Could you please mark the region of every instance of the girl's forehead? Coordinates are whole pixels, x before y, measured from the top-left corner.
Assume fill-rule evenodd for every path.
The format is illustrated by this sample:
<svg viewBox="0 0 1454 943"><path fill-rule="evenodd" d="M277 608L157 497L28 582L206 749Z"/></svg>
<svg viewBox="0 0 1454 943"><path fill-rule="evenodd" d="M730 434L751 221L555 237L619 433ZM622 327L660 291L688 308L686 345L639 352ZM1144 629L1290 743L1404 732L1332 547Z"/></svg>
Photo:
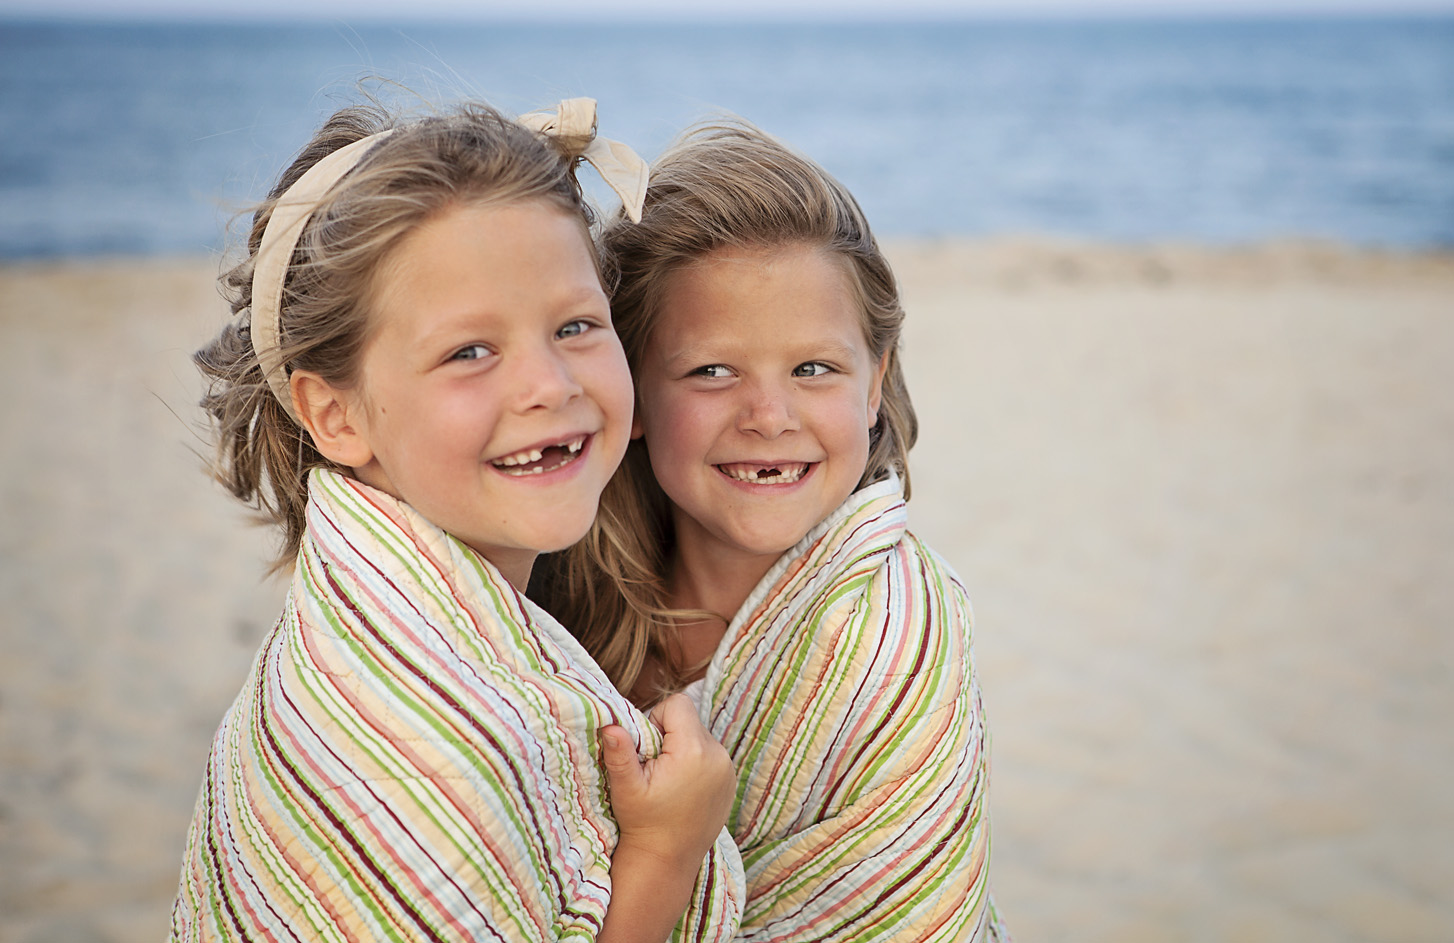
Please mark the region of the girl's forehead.
<svg viewBox="0 0 1454 943"><path fill-rule="evenodd" d="M669 296L682 291L751 292L765 285L795 292L836 293L854 290L851 262L840 253L805 241L771 245L755 244L722 246L677 265L664 280L664 294Z"/></svg>
<svg viewBox="0 0 1454 943"><path fill-rule="evenodd" d="M654 315L646 326L649 332L731 335L756 313L772 312L774 333L789 330L803 321L816 321L823 311L849 312L861 331L866 325L864 308L852 261L839 252L807 243L793 243L777 246L725 246L676 267L663 281Z"/></svg>

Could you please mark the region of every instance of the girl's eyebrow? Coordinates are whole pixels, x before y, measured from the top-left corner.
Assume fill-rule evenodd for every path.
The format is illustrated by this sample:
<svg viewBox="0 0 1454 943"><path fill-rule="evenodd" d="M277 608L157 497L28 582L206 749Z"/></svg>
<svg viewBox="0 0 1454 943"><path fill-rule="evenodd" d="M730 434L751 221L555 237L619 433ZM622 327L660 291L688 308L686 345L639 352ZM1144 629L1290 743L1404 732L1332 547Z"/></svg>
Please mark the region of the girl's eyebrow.
<svg viewBox="0 0 1454 943"><path fill-rule="evenodd" d="M515 321L509 307L497 300L480 302L441 312L431 322L420 329L413 339L415 343L447 345L459 337L479 335L483 333L509 329ZM596 288L559 293L552 303L554 308L553 315L563 320L599 314L609 317L609 308L605 294Z"/></svg>
<svg viewBox="0 0 1454 943"><path fill-rule="evenodd" d="M713 363L726 359L731 359L731 346L717 342L699 343L689 343L670 352L664 352L662 359L665 365L669 368L687 365L697 366L702 364Z"/></svg>
<svg viewBox="0 0 1454 943"><path fill-rule="evenodd" d="M675 350L663 353L662 361L668 370L718 363L732 363L736 358L739 345L730 341L712 340L713 341L688 343ZM833 338L825 338L795 347L783 347L784 358L799 363L820 360L828 360L837 363L851 364L867 345L858 346Z"/></svg>
<svg viewBox="0 0 1454 943"><path fill-rule="evenodd" d="M437 318L431 323L422 327L411 340L417 347L437 347L448 346L463 341L476 340L498 328L508 320L485 307L449 313Z"/></svg>
<svg viewBox="0 0 1454 943"><path fill-rule="evenodd" d="M825 340L804 349L808 352L803 358L804 360L825 359L848 361L853 360L859 351L852 345L830 340Z"/></svg>

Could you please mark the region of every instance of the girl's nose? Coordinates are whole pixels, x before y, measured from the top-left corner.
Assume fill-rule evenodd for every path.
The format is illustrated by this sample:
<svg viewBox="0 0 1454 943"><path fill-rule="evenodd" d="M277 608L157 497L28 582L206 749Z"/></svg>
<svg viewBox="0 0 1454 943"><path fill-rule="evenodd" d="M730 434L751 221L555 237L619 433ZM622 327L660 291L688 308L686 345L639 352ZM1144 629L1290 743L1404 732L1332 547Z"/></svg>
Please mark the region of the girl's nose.
<svg viewBox="0 0 1454 943"><path fill-rule="evenodd" d="M516 377L519 392L517 398L518 410L543 409L552 410L561 408L584 391L577 379L573 367L556 351L548 349L525 355Z"/></svg>
<svg viewBox="0 0 1454 943"><path fill-rule="evenodd" d="M771 439L799 428L799 424L791 396L787 390L774 385L757 385L745 391L748 395L739 415L738 426L740 431L753 433Z"/></svg>

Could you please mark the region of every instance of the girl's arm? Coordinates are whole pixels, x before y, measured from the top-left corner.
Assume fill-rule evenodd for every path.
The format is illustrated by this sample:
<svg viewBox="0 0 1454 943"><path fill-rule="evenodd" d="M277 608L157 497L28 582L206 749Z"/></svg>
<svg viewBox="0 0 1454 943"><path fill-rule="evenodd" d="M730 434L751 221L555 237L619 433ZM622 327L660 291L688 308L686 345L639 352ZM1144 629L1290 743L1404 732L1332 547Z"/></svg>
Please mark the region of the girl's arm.
<svg viewBox="0 0 1454 943"><path fill-rule="evenodd" d="M613 725L601 729L601 737L612 807L620 827L620 838L611 860L612 895L598 941L602 943L660 943L668 937L688 905L703 862L727 820L736 790L735 770L725 749L706 731L688 697L673 694L649 712L664 734L661 755L643 763L624 729Z"/></svg>

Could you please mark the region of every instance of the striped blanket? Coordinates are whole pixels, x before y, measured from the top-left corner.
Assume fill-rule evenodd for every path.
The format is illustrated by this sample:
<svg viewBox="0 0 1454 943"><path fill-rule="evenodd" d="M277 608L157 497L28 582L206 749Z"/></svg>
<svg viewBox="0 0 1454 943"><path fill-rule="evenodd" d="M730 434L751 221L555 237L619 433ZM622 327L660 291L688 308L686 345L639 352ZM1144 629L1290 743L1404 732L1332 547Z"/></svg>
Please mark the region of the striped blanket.
<svg viewBox="0 0 1454 943"><path fill-rule="evenodd" d="M567 632L513 589L491 565L400 502L342 475L318 471L311 477L308 531L285 610L218 732L193 821L171 927L175 940L320 941L526 941L595 939L610 896L609 868L618 830L609 810L596 735L600 725L620 723L650 756L661 747L655 727L623 698ZM740 859L725 831L704 864L678 939L723 940L733 937L743 898Z"/></svg>
<svg viewBox="0 0 1454 943"><path fill-rule="evenodd" d="M704 722L729 750L739 770L738 792L729 825L743 855L748 893L740 938L752 941L958 941L1002 939L988 892L987 745L970 651L971 611L965 591L946 563L906 530L906 508L896 478L861 489L778 562L740 609L716 651L698 696Z"/></svg>

